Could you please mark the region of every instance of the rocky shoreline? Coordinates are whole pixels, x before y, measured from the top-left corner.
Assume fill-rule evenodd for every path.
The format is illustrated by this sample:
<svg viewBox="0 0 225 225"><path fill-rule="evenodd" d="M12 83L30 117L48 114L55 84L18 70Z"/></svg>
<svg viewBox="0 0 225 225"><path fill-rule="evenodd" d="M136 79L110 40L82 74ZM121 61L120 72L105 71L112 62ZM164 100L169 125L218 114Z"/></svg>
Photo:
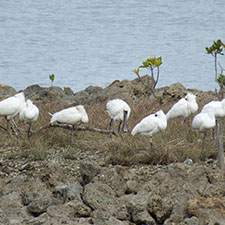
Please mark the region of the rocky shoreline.
<svg viewBox="0 0 225 225"><path fill-rule="evenodd" d="M41 224L48 225L52 224L87 225L91 224L100 225L204 225L225 225L225 173L218 168L217 161L212 159L202 162L196 162L192 164L182 163L171 163L167 165L136 164L129 166L116 165L108 163L108 155L100 149L94 152L82 149L77 150L73 159L61 157L68 149L53 147L49 149L47 157L42 160L31 160L27 158L17 158L18 147L12 146L6 146L2 143L0 149L0 224L9 225L37 225ZM99 102L112 98L121 97L126 100L139 101L142 97L152 98L149 92L136 79L132 81L115 81L106 88L96 87L89 87L80 92L75 93L69 88L52 87L44 88L37 85L30 86L24 90L26 97L38 102L45 102L56 101L66 105L75 104L87 104L94 101ZM179 83L155 90L158 103L172 102L182 97L188 91ZM0 95L2 99L16 93L14 88L0 85ZM198 90L191 90L201 99L207 100L216 98L213 92L205 92ZM144 80L149 83L147 75Z"/></svg>

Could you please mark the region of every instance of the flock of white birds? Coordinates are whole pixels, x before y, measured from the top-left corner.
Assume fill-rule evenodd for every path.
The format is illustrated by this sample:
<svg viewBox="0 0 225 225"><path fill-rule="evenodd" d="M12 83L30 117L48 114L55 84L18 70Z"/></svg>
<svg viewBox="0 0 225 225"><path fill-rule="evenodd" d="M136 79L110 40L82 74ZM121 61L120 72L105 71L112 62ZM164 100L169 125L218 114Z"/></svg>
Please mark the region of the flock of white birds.
<svg viewBox="0 0 225 225"><path fill-rule="evenodd" d="M152 135L164 130L167 128L167 120L183 116L184 121L192 114L196 113L198 109L198 106L195 95L191 93L187 93L185 97L176 102L166 114L161 110L147 116L134 126L131 132L131 135L141 134L150 136L150 143L152 147ZM5 117L7 124L7 130L9 130L9 121L11 120L14 127L17 127L13 119L18 114L21 121L29 124L28 133L28 137L31 133L31 124L38 119L39 113L38 107L29 99L25 100L24 92L22 92L0 101L0 115ZM206 133L206 130L215 127L216 123L216 117L225 117L225 98L221 101L212 101L202 107L202 111L195 116L192 121L192 128L195 130ZM83 105L78 105L78 106L67 108L53 114L49 113L51 115L50 124L57 123L73 125L72 131L74 130L75 126L81 123L88 123L88 116ZM131 111L129 105L124 101L120 99L114 99L107 102L106 106L106 110L111 118L110 123L110 130L113 130L113 121L119 121L118 132L120 132L122 122L123 123L122 132L128 132L127 124Z"/></svg>

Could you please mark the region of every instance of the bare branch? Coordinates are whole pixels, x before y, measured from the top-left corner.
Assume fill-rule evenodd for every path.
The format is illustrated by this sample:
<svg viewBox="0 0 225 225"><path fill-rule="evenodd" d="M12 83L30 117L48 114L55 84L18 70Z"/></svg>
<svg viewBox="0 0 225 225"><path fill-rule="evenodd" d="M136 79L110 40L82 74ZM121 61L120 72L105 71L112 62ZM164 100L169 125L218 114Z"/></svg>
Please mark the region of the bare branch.
<svg viewBox="0 0 225 225"><path fill-rule="evenodd" d="M114 131L101 129L101 128L88 127L80 126L76 126L78 127L74 127L74 130L86 131L90 131L97 132L105 134L111 134L116 135L116 133ZM64 124L49 124L45 126L40 128L36 133L46 129L48 129L52 127L67 129L72 130L73 128L73 126L72 125Z"/></svg>
<svg viewBox="0 0 225 225"><path fill-rule="evenodd" d="M0 125L0 128L6 131L8 131L6 128Z"/></svg>
<svg viewBox="0 0 225 225"><path fill-rule="evenodd" d="M214 57L215 70L215 80L217 80L217 75L218 77L217 72L217 53L215 51L215 57L214 55L215 59Z"/></svg>
<svg viewBox="0 0 225 225"><path fill-rule="evenodd" d="M154 90L158 82L159 78L159 67L157 67L157 77L153 87Z"/></svg>
<svg viewBox="0 0 225 225"><path fill-rule="evenodd" d="M221 74L223 74L224 69L225 70L218 61L218 64L221 70Z"/></svg>

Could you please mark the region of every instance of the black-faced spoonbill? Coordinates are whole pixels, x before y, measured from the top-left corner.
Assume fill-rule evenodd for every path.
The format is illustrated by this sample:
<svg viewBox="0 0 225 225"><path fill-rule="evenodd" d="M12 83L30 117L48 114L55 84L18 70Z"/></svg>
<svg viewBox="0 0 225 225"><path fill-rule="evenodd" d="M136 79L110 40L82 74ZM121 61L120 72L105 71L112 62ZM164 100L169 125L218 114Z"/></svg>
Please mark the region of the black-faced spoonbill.
<svg viewBox="0 0 225 225"><path fill-rule="evenodd" d="M80 123L88 123L88 116L83 105L77 105L79 106L72 107L65 109L62 110L53 114L51 120L50 119L50 124L57 123L68 124L73 126L72 131L73 132L76 125Z"/></svg>
<svg viewBox="0 0 225 225"><path fill-rule="evenodd" d="M225 99L224 99L220 101L212 101L204 105L201 111L202 112L209 112L207 111L213 112L215 117L216 117L216 125L217 127L218 118L221 118L225 116ZM213 134L212 132L213 138L214 140L214 128L213 130Z"/></svg>
<svg viewBox="0 0 225 225"><path fill-rule="evenodd" d="M151 150L152 148L152 135L157 133L166 129L167 125L167 121L166 116L162 110L160 110L155 113L148 116L142 119L133 129L131 133L134 137L134 135L139 133L143 135L147 135L150 136L150 140Z"/></svg>
<svg viewBox="0 0 225 225"><path fill-rule="evenodd" d="M194 117L192 121L192 126L193 130L196 130L200 132L203 132L204 134L202 142L202 152L204 149L206 134L207 130L211 128L214 128L216 124L216 120L213 112L212 111L208 111L206 112L201 112Z"/></svg>
<svg viewBox="0 0 225 225"><path fill-rule="evenodd" d="M20 120L24 122L24 123L28 123L29 125L28 132L28 136L30 136L31 132L31 126L32 122L36 121L38 118L39 114L39 110L37 106L33 104L33 103L29 98L26 102L25 106L24 107L20 112L19 116Z"/></svg>
<svg viewBox="0 0 225 225"><path fill-rule="evenodd" d="M23 92L22 92L10 97L9 97L5 99L0 102L0 115L5 117L7 124L7 131L9 128L9 120L12 120L14 126L17 127L13 119L23 108L25 104L25 97Z"/></svg>
<svg viewBox="0 0 225 225"><path fill-rule="evenodd" d="M224 117L225 115L225 99L221 100L223 101L212 101L203 106L202 110L200 111L203 112L209 112L207 111L213 112L215 117L217 118L218 117Z"/></svg>
<svg viewBox="0 0 225 225"><path fill-rule="evenodd" d="M110 124L110 130L114 130L112 129L113 123L113 121L119 121L118 132L120 132L120 127L123 121L123 129L122 127L123 132L127 132L128 130L127 125L127 121L130 115L131 111L131 110L128 104L124 101L120 99L114 99L109 101L108 101L106 105L106 109L111 119Z"/></svg>
<svg viewBox="0 0 225 225"><path fill-rule="evenodd" d="M166 113L167 120L172 119L178 117L183 117L185 122L187 117L194 113L198 110L198 105L196 101L196 97L194 94L190 93L188 93L185 97L181 99L173 105L171 109Z"/></svg>

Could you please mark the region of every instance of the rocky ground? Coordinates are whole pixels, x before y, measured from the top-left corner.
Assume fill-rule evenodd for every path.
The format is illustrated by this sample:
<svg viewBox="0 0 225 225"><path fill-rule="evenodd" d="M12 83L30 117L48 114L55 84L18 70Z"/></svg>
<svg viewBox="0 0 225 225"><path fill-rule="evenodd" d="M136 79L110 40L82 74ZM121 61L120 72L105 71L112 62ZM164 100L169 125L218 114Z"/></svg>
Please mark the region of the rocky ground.
<svg viewBox="0 0 225 225"><path fill-rule="evenodd" d="M197 163L172 163L168 165L153 165L139 164L128 166L112 165L108 163L108 156L101 150L93 152L80 149L72 160L62 157L62 152L67 150L61 148L53 147L49 149L48 156L42 160L31 160L14 156L19 149L15 146L6 146L1 143L0 152L0 224L7 225L37 225L41 224L48 225L68 224L75 225L86 225L90 224L101 225L204 225L225 225L225 173L218 168L217 161L212 159ZM57 100L67 104L86 102L95 100L102 101L109 97L118 97L138 99L145 95L149 95L149 91L144 89L137 79L133 81L116 81L107 88L95 87L89 87L83 91L75 93L69 88L62 89L58 87L44 88L34 85L24 90L27 97L37 101ZM160 102L179 99L187 90L180 84L175 84L170 86L156 90L156 96ZM16 93L13 88L1 85L0 94L3 98ZM216 97L211 93L195 90L194 92L203 98Z"/></svg>

